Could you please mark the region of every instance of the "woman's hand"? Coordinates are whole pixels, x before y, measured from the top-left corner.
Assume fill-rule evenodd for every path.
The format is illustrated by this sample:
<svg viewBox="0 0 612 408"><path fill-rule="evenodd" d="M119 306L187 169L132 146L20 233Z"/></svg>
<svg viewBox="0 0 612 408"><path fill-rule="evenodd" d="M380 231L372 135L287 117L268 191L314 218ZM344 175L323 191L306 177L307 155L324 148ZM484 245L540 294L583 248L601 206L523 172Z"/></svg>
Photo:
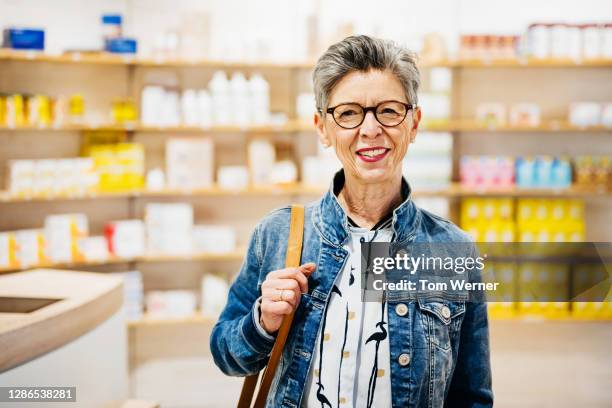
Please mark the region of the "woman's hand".
<svg viewBox="0 0 612 408"><path fill-rule="evenodd" d="M314 263L308 263L295 268L287 268L273 271L268 274L261 287L262 293L260 320L261 326L270 334L275 333L280 327L284 316L289 314L296 309L300 302L301 294L308 292L308 284L307 279L317 267Z"/></svg>

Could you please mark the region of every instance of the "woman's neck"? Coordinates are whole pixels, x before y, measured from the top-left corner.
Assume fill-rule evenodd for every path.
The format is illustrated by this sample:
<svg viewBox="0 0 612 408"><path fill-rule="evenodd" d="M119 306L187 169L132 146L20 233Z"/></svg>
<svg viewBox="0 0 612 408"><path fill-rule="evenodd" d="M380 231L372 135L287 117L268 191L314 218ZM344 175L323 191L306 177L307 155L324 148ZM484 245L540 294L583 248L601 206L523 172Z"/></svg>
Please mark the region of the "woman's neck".
<svg viewBox="0 0 612 408"><path fill-rule="evenodd" d="M366 184L350 178L346 175L345 183L338 196L339 202L349 217L359 226L365 228L370 229L374 226L384 217L401 204L402 200L401 191L401 173L399 176L381 184Z"/></svg>

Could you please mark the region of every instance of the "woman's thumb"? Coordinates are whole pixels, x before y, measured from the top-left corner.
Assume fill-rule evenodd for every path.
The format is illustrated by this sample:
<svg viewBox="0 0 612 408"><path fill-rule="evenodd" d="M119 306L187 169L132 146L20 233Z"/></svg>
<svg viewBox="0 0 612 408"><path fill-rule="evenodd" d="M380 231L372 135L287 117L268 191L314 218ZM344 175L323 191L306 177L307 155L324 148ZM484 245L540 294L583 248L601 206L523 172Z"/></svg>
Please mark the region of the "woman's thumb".
<svg viewBox="0 0 612 408"><path fill-rule="evenodd" d="M308 276L313 273L316 269L316 264L314 263L307 263L300 266L300 270L307 276Z"/></svg>

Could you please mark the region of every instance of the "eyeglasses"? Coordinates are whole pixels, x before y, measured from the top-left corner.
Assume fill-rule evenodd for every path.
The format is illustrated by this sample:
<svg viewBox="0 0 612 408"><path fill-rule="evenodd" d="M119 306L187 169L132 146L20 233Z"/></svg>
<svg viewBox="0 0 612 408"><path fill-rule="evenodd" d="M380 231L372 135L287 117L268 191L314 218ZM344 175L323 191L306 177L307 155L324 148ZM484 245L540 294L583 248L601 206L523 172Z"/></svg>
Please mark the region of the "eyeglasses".
<svg viewBox="0 0 612 408"><path fill-rule="evenodd" d="M326 112L332 115L335 122L341 127L345 129L354 129L362 124L368 111L372 111L376 119L381 125L390 127L398 125L403 122L407 115L408 111L414 109L415 105L405 103L397 101L384 101L373 107L364 107L356 103L347 103L328 108Z"/></svg>

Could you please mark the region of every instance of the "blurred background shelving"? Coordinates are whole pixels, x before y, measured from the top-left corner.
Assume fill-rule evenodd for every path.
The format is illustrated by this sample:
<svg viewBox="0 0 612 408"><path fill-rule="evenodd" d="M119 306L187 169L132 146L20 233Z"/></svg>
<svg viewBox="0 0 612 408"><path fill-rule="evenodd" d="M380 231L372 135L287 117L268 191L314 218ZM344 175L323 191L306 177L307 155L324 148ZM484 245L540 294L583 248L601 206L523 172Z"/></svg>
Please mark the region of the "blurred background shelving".
<svg viewBox="0 0 612 408"><path fill-rule="evenodd" d="M91 2L88 7L63 0L58 8L73 7L79 18L66 24L66 15L35 0L20 2L0 0L0 26L44 26L47 41L44 51L0 49L0 274L17 273L37 266L124 274L132 395L156 398L174 407L202 406L201 387L176 373L214 373L207 340L230 283L241 264L252 228L268 211L294 202L309 203L322 195L339 162L319 145L312 121L314 109L311 80L315 60L328 45L354 32L391 38L418 51L422 82L419 101L424 113L417 138L403 167L417 205L455 222L480 241L519 241L542 236L563 240L612 242L612 57L605 45L610 35L603 31L598 55L589 55L591 21L608 30L612 11L605 2L590 0L580 7L568 0L557 3L558 16L544 52L540 30L549 26L549 9L534 7L532 2L437 1L416 7L397 1L371 9L365 2L304 1L294 7L285 2L267 0L259 6L239 2L141 1ZM558 339L565 335L587 348L610 336L611 310L561 304L557 310L526 310L516 301L491 306L494 367L506 380L495 380L501 406L538 406L515 395L524 383L513 381L509 367L518 355L506 336L524 332L556 345L554 357L569 351ZM103 31L95 23L112 8L123 15L124 34L138 39L138 53L121 55L99 51ZM214 110L220 88L241 106L229 120ZM585 42L576 56L558 40L578 26ZM59 231L70 245L45 253L45 236ZM522 345L519 361L528 363L544 352ZM164 382L175 384L187 394L160 391ZM223 379L214 388L235 390L238 383ZM592 406L605 406L609 400L590 393ZM540 219L523 217L523 209L546 213ZM22 104L23 117L13 116L15 104ZM252 107L264 106L260 112L244 108L245 96ZM158 237L175 233L174 243ZM154 365L166 358L175 365ZM31 106L44 106L32 116ZM496 23L482 15L497 15ZM589 336L570 337L583 331Z"/></svg>

